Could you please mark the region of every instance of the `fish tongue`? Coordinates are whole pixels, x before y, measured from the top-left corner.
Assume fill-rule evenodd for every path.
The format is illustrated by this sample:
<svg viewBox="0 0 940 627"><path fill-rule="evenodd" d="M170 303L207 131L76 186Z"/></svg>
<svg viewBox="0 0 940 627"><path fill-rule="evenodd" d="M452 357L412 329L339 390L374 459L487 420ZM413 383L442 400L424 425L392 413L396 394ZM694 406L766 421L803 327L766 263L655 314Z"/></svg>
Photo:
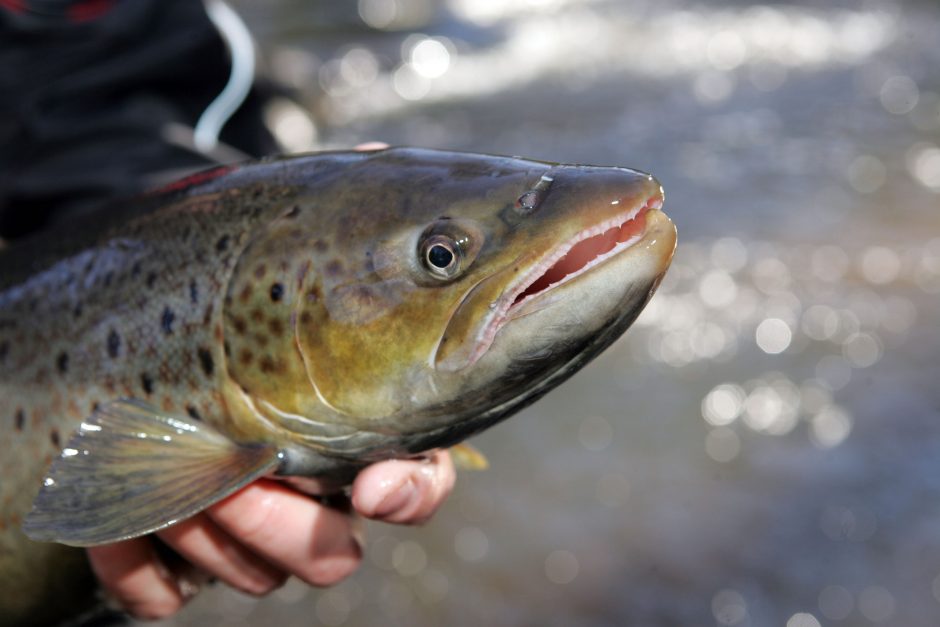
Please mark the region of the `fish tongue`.
<svg viewBox="0 0 940 627"><path fill-rule="evenodd" d="M24 532L33 540L56 542L77 546L88 546L119 541L152 532L195 514L276 468L279 462L277 449L270 445L242 446L232 442L205 424L187 416L166 414L142 403L122 400L105 405L89 418L70 440L52 466L23 525Z"/></svg>

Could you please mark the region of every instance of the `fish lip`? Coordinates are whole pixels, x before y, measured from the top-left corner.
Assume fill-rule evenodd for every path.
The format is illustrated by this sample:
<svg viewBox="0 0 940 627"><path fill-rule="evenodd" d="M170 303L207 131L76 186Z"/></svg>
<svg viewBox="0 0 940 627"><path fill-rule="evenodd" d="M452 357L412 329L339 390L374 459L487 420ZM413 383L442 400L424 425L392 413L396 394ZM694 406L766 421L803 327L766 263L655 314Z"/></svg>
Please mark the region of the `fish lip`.
<svg viewBox="0 0 940 627"><path fill-rule="evenodd" d="M528 296L516 304L515 299L543 275L578 243L602 233L615 226L625 224L643 213L660 210L663 204L663 195L660 189L646 196L644 201L635 204L630 208L581 231L561 245L551 250L534 263L530 269L506 289L496 302L491 304L489 319L483 326L477 340L476 345L467 362L468 366L473 364L483 356L492 344L499 330L514 318L509 314L514 310L544 297L559 287L584 275L606 262L629 250L649 235L649 226L645 224L643 231L624 242L619 242L609 251L600 255L575 272L567 275L559 282L551 284L537 293Z"/></svg>

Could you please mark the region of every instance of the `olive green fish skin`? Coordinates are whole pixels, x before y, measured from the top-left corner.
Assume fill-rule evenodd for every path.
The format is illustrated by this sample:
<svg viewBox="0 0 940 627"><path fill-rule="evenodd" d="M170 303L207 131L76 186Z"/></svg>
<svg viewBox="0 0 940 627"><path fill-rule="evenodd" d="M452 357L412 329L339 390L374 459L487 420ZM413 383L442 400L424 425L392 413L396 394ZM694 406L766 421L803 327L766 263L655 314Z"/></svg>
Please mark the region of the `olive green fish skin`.
<svg viewBox="0 0 940 627"><path fill-rule="evenodd" d="M615 262L638 277L615 293L585 295L585 310L535 311L502 327L490 350L475 353L487 307L476 308L475 295L503 292L554 247L598 221L591 213L610 211L611 198L638 205L662 193L650 176L620 169L586 169L515 159L395 148L377 153L324 153L247 165L195 185L154 195L100 221L53 232L0 253L0 594L0 625L43 624L76 613L93 602L92 583L80 550L28 540L20 528L51 462L81 423L98 407L118 399L138 399L163 411L202 420L236 443L271 442L286 452L282 474L326 475L343 478L368 461L450 445L500 419L544 394L619 336L642 309L670 262L675 231L663 215L653 221L662 234L644 239L636 261ZM462 242L465 265L453 280L437 281L421 263L420 243L437 232ZM530 216L516 200L548 173L556 179L542 203ZM570 301L581 283L591 286L587 275L553 290Z"/></svg>

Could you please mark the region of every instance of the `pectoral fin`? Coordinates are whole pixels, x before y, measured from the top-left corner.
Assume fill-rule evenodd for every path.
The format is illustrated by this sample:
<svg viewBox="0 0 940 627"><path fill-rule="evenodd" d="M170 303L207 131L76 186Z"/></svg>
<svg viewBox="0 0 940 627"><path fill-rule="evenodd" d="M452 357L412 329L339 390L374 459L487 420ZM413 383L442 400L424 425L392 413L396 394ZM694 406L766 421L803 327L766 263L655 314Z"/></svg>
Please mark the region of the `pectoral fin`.
<svg viewBox="0 0 940 627"><path fill-rule="evenodd" d="M449 450L452 456L454 462L457 467L466 470L485 470L489 467L489 463L486 457L478 449L465 442L452 446Z"/></svg>
<svg viewBox="0 0 940 627"><path fill-rule="evenodd" d="M113 542L138 536L163 528L197 513L274 469L279 463L278 451L271 445L244 446L234 443L207 425L188 417L166 414L138 401L121 400L104 406L85 421L54 462L22 528L32 540L57 542L77 546L88 546Z"/></svg>

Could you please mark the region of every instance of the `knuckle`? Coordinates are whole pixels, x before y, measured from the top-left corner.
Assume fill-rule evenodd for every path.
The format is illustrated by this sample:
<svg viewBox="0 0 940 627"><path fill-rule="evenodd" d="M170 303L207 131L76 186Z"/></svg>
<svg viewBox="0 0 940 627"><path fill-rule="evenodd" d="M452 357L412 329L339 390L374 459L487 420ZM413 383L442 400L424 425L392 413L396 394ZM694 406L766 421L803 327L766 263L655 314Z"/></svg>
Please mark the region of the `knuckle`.
<svg viewBox="0 0 940 627"><path fill-rule="evenodd" d="M318 587L325 587L335 585L353 574L361 561L361 555L343 556L324 558L313 561L306 570L301 577L306 583Z"/></svg>
<svg viewBox="0 0 940 627"><path fill-rule="evenodd" d="M281 510L278 499L265 497L261 499L251 507L237 516L227 517L224 522L229 531L240 540L250 545L258 546L266 544L272 540L277 518Z"/></svg>
<svg viewBox="0 0 940 627"><path fill-rule="evenodd" d="M183 607L183 600L179 597L167 595L163 595L160 599L151 599L130 604L126 606L127 613L140 620L158 620L167 618L178 612Z"/></svg>
<svg viewBox="0 0 940 627"><path fill-rule="evenodd" d="M262 597L267 595L279 588L286 582L286 575L275 579L247 581L235 587L240 591L251 596L258 597Z"/></svg>

